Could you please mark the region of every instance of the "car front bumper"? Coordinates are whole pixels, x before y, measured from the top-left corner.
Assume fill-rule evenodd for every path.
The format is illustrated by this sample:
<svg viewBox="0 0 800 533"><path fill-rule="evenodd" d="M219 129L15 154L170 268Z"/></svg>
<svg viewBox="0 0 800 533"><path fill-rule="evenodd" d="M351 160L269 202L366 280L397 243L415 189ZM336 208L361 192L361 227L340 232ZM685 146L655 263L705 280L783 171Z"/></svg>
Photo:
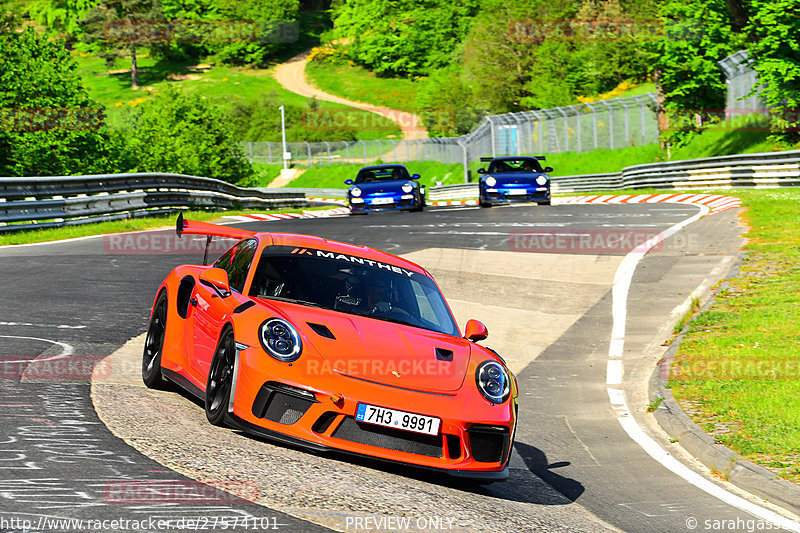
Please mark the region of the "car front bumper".
<svg viewBox="0 0 800 533"><path fill-rule="evenodd" d="M453 476L500 482L508 477L508 461L512 447L516 418L516 400L510 399L502 405L492 405L482 399L477 391L458 391L451 394L434 394L389 386L342 374L337 371L314 372L314 365L303 364L303 356L292 365L275 361L258 348L251 347L237 352L236 375L228 416L231 424L251 433L318 451L333 450L445 472ZM355 421L355 415L359 402L439 418L441 423L438 435L427 435Z"/></svg>

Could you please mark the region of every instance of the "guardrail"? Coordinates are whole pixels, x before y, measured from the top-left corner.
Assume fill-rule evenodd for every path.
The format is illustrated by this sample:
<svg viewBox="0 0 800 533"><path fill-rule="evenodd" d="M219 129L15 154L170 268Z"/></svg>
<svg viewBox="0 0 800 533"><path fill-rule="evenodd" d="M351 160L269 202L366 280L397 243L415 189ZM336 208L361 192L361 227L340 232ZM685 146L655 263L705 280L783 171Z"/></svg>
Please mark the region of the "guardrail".
<svg viewBox="0 0 800 533"><path fill-rule="evenodd" d="M190 208L239 209L265 209L307 205L305 194L277 189L269 192L238 187L219 180L178 174L156 173L123 174L58 177L0 178L0 232L56 227L161 214Z"/></svg>
<svg viewBox="0 0 800 533"><path fill-rule="evenodd" d="M663 189L712 189L744 187L751 188L765 188L800 185L800 150L725 156L630 166L625 168L619 173L553 177L553 192L583 192L588 191L648 188Z"/></svg>
<svg viewBox="0 0 800 533"><path fill-rule="evenodd" d="M718 189L742 187L757 188L769 188L785 186L800 186L800 150L790 151L726 156L630 166L617 173L558 176L552 177L552 193L563 193L646 188L665 189ZM472 198L478 195L477 183L430 187L428 198L433 201Z"/></svg>

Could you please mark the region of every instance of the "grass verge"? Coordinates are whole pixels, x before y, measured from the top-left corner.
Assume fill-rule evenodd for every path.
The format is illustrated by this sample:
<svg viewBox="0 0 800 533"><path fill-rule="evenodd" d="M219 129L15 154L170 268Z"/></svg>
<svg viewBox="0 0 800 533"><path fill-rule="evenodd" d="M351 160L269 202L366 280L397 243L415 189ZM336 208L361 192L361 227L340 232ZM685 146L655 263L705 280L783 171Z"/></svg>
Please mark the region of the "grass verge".
<svg viewBox="0 0 800 533"><path fill-rule="evenodd" d="M800 234L800 216L797 209L800 191L779 189L762 191L724 191L742 199L749 231L746 257L736 278L729 280L727 287L719 292L712 306L691 322L673 363L669 384L674 395L691 418L720 443L791 481L800 482L800 341Z"/></svg>
<svg viewBox="0 0 800 533"><path fill-rule="evenodd" d="M310 82L318 88L326 92L351 100L408 112L415 112L415 100L418 87L418 83L410 79L396 78L383 78L362 67L344 62L335 63L312 61L307 64L306 74Z"/></svg>
<svg viewBox="0 0 800 533"><path fill-rule="evenodd" d="M35 230L28 230L5 234L0 234L0 246L54 241L113 233L120 233L175 226L177 214L87 224L58 228L50 228ZM269 214L284 213L298 213L312 210L329 209L333 206L324 207L286 208L271 210L244 210L219 212L215 211L184 211L185 218L200 221L216 221L227 215L242 215L268 212Z"/></svg>

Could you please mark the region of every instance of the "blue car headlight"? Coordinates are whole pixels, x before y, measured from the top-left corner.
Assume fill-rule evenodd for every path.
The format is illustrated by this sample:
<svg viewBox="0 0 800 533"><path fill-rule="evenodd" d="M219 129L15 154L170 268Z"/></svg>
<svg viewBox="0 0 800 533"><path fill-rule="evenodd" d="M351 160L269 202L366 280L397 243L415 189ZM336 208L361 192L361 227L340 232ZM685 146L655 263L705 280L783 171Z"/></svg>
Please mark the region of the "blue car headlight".
<svg viewBox="0 0 800 533"><path fill-rule="evenodd" d="M288 322L282 319L276 318L265 320L261 325L259 331L259 339L263 348L269 355L278 360L284 362L292 362L298 359L302 352L302 341L296 329Z"/></svg>
<svg viewBox="0 0 800 533"><path fill-rule="evenodd" d="M536 183L541 186L544 186L547 182L548 181L547 177L543 175L539 175L536 179Z"/></svg>
<svg viewBox="0 0 800 533"><path fill-rule="evenodd" d="M352 187L350 191L351 196L356 197L360 197L362 192L360 188L356 187Z"/></svg>
<svg viewBox="0 0 800 533"><path fill-rule="evenodd" d="M504 402L509 398L511 391L511 380L505 368L499 363L495 361L485 361L478 366L475 377L477 386L482 395L491 402L496 404L500 404Z"/></svg>
<svg viewBox="0 0 800 533"><path fill-rule="evenodd" d="M494 187L496 184L496 179L492 176L487 176L485 180L485 184L490 187Z"/></svg>
<svg viewBox="0 0 800 533"><path fill-rule="evenodd" d="M401 188L404 193L411 193L414 187L412 183L411 182L407 182L403 184Z"/></svg>

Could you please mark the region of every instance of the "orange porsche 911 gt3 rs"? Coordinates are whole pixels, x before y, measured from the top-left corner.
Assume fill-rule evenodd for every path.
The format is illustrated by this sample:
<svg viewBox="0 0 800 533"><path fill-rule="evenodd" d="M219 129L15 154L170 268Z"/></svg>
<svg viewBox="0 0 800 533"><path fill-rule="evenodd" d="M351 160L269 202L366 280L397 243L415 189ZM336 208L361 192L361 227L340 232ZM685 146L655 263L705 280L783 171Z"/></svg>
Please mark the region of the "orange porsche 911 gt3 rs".
<svg viewBox="0 0 800 533"><path fill-rule="evenodd" d="M213 425L228 425L253 434L322 451L333 450L427 468L483 482L506 480L515 431L517 402L517 381L498 354L476 343L488 336L485 326L474 319L467 322L463 337L443 296L429 272L414 263L374 249L304 235L256 232L186 220L180 215L176 232L240 240L211 265L182 265L175 268L157 290L143 352L142 373L145 385L156 388L171 380L204 401L207 418Z"/></svg>

